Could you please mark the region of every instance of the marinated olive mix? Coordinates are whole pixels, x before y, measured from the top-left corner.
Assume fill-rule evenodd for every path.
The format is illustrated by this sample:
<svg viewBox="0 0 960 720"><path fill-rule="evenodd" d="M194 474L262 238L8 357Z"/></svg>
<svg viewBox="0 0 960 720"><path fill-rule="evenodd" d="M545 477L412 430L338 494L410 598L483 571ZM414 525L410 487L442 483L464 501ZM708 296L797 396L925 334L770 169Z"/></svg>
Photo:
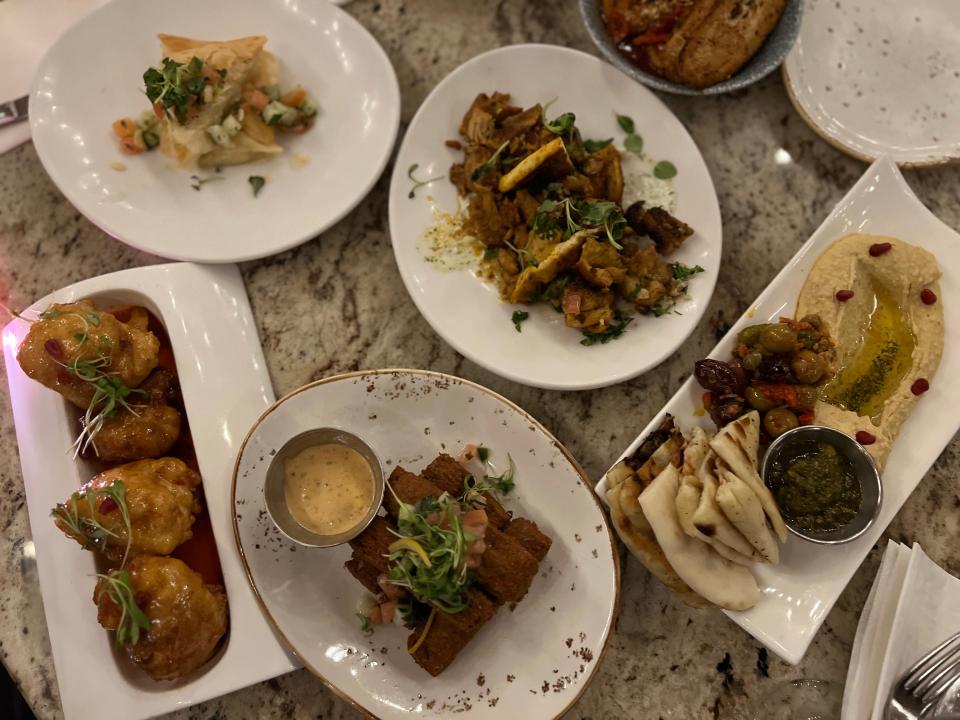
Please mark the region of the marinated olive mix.
<svg viewBox="0 0 960 720"><path fill-rule="evenodd" d="M813 411L822 385L832 374L834 343L821 329L820 318L809 315L798 321L784 317L777 323L755 325L741 329L732 359L728 361L708 359L698 361L695 366L695 377L705 390L704 405L717 426L721 427L755 408L762 414L764 435L768 441L801 424L810 424L813 420Z"/></svg>

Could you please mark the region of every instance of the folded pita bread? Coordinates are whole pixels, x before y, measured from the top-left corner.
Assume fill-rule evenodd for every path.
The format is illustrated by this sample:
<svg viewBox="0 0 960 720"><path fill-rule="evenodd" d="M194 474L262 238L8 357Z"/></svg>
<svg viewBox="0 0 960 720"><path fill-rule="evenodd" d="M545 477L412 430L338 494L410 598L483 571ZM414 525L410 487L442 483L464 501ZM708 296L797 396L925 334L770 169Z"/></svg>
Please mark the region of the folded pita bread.
<svg viewBox="0 0 960 720"><path fill-rule="evenodd" d="M728 470L720 470L720 483L716 495L717 504L730 521L767 562L776 565L779 561L779 544L770 529L763 509L757 496L745 482Z"/></svg>
<svg viewBox="0 0 960 720"><path fill-rule="evenodd" d="M704 429L698 426L694 426L690 436L683 450L683 455L682 476L691 477L695 478L698 469L702 463L709 449L709 440Z"/></svg>
<svg viewBox="0 0 960 720"><path fill-rule="evenodd" d="M754 606L761 596L756 581L749 570L722 557L708 545L688 536L681 527L677 515L675 501L679 487L679 470L670 464L648 485L639 498L639 503L653 530L655 538L668 562L680 579L701 597L723 608L731 610L744 610Z"/></svg>
<svg viewBox="0 0 960 720"><path fill-rule="evenodd" d="M752 546L723 513L716 500L718 484L715 474L715 456L711 451L705 459L698 474L698 478L702 487L698 506L693 516L693 524L699 532L745 556L761 559Z"/></svg>
<svg viewBox="0 0 960 720"><path fill-rule="evenodd" d="M727 559L740 565L750 566L761 559L758 555L754 554L747 556L729 547L713 537L704 534L697 528L694 522L694 516L699 505L702 489L702 485L695 475L684 475L681 479L675 504L680 524L687 535L710 545L721 555Z"/></svg>
<svg viewBox="0 0 960 720"><path fill-rule="evenodd" d="M709 443L711 448L726 463L736 476L745 482L756 494L764 511L781 542L786 542L787 530L774 498L759 476L758 471L760 418L758 411L752 411L723 427Z"/></svg>
<svg viewBox="0 0 960 720"><path fill-rule="evenodd" d="M621 508L620 493L622 482L618 482L608 473L608 481L613 483L607 493L612 523L620 539L632 554L659 580L667 587L676 593L685 604L697 608L710 607L709 603L692 591L688 585L680 578L670 565L645 519L643 528L637 528L628 519Z"/></svg>

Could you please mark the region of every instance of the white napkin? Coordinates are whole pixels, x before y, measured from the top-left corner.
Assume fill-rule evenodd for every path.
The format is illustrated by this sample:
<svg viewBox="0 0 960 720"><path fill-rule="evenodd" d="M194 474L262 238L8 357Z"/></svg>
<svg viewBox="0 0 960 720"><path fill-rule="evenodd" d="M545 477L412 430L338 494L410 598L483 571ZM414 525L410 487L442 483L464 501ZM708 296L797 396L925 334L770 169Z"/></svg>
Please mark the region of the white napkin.
<svg viewBox="0 0 960 720"><path fill-rule="evenodd" d="M890 540L859 622L845 688L842 707L842 720L882 720L890 689L904 671L921 657L960 629L960 581L933 563L916 543L911 549Z"/></svg>
<svg viewBox="0 0 960 720"><path fill-rule="evenodd" d="M0 6L0 102L10 101L28 94L35 72L42 57L63 32L89 11L103 4L107 0L2 0ZM28 122L24 121L15 125L0 128L0 155L29 139L30 135Z"/></svg>

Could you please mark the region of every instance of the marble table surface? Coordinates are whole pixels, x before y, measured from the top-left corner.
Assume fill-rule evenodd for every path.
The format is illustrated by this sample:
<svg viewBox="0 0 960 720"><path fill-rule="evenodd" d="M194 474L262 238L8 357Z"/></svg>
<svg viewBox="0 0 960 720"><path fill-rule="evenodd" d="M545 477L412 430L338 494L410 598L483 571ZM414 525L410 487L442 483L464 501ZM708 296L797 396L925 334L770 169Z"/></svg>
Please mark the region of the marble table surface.
<svg viewBox="0 0 960 720"><path fill-rule="evenodd" d="M390 366L429 368L462 376L491 387L526 408L561 439L593 477L598 477L689 374L693 362L712 347L726 325L740 315L866 168L818 139L791 108L779 72L747 90L716 98L662 97L687 127L704 155L719 196L724 228L723 263L716 292L701 326L675 356L641 378L607 389L577 393L542 391L507 382L465 360L439 338L419 315L404 289L392 255L387 228L387 172L360 206L324 235L293 250L242 267L275 389L280 395L304 383L339 372ZM625 555L619 624L594 682L568 717L585 719L752 718L751 709L776 683L797 678L825 679L842 687L858 618L887 537L872 552L837 603L800 666L792 668L770 655L768 676L758 670L758 643L717 611L693 611L682 605L633 558ZM400 79L405 123L437 81L469 57L501 45L525 42L553 43L595 52L571 0L355 0L346 7L376 36L392 60ZM110 239L79 214L53 186L29 144L0 157L0 302L17 309L59 287L107 272L161 261ZM34 562L12 417L4 378L0 400L0 657L40 719L62 716ZM960 546L956 542L960 501L960 442L954 439L888 529L887 536L903 542L918 542L946 570L960 575ZM304 670L174 714L175 718L355 718L359 716ZM906 177L923 202L950 226L960 229L960 166L908 171ZM719 673L716 666L729 654L732 674Z"/></svg>

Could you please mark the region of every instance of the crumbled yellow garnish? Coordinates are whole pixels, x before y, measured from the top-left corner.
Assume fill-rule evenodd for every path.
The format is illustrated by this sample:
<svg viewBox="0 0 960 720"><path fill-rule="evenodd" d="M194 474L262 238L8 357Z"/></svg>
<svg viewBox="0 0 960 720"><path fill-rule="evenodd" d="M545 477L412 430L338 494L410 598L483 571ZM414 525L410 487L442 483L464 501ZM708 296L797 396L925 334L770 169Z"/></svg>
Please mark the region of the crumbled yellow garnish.
<svg viewBox="0 0 960 720"><path fill-rule="evenodd" d="M423 631L413 646L408 649L408 653L412 655L419 649L425 640L428 633L432 625L432 623L437 612L437 610L434 606L425 624Z"/></svg>

